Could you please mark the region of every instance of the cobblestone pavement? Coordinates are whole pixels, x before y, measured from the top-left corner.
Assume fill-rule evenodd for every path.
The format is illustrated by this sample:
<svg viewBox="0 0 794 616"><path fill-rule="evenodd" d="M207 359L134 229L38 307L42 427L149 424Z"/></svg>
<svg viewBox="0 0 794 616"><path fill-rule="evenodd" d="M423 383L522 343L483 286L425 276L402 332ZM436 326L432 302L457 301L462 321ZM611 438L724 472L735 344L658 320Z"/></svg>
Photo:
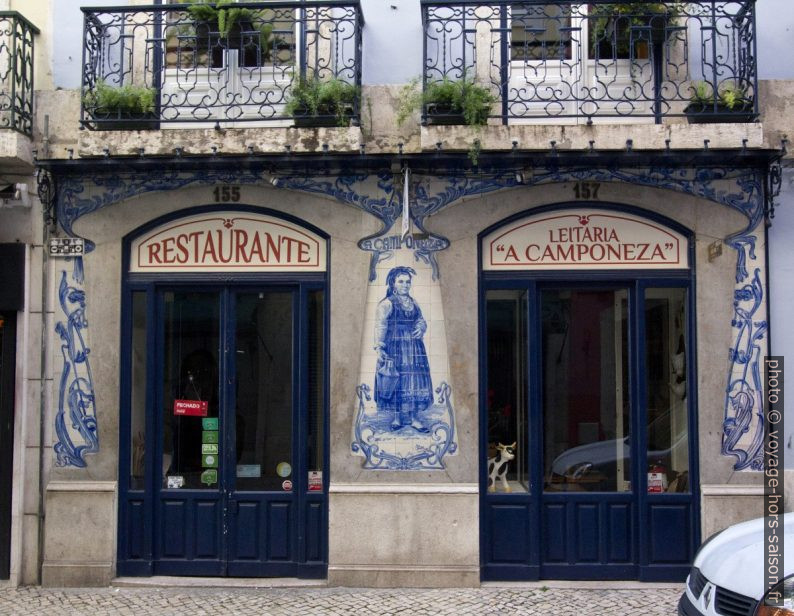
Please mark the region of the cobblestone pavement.
<svg viewBox="0 0 794 616"><path fill-rule="evenodd" d="M653 587L627 590L497 587L490 586L477 589L390 589L302 588L257 589L249 588L112 588L90 589L45 589L33 587L0 590L0 615L117 615L146 616L248 614L260 616L359 615L377 616L485 615L624 616L638 614L645 616L674 616L681 589Z"/></svg>

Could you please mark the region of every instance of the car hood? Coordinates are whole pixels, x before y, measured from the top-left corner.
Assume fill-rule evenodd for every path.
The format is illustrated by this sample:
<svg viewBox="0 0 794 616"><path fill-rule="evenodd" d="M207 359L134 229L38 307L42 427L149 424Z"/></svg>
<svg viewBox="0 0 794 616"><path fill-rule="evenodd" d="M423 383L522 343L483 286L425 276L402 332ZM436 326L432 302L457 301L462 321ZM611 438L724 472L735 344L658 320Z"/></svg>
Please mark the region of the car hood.
<svg viewBox="0 0 794 616"><path fill-rule="evenodd" d="M737 593L759 600L764 596L764 518L759 518L729 527L712 540L699 551L694 563L711 583ZM794 554L794 513L788 513L783 516L784 530L784 548L787 554ZM785 561L784 577L794 574L794 558L788 557Z"/></svg>
<svg viewBox="0 0 794 616"><path fill-rule="evenodd" d="M620 444L618 440L599 441L571 448L560 455L553 462L552 467L552 471L557 474L562 475L566 474L569 469L576 465L583 463L589 463L597 467L614 461L618 458L617 451ZM628 444L624 440L622 444L623 458L630 457L630 452Z"/></svg>

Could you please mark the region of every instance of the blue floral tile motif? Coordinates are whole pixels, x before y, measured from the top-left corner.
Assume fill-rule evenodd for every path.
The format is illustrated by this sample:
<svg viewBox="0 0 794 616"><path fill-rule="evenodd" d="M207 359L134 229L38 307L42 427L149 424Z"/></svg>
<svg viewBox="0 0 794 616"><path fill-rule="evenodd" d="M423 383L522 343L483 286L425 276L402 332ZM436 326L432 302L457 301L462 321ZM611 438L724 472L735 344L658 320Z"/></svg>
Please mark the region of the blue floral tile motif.
<svg viewBox="0 0 794 616"><path fill-rule="evenodd" d="M374 470L443 470L445 456L456 452L454 420L450 386L444 379L434 389L429 356L425 341L429 326L439 328L434 358L443 365L434 367L433 373L442 379L448 378L448 371L441 305L433 311L436 317L429 325L417 300L410 291L418 272L411 266L395 265L385 275L385 296L377 302L371 319L364 319L372 328L372 339L365 333L364 351L361 358L363 367L371 363L372 373L362 369L362 373L371 382L359 385L356 392L358 405L354 422L352 452L364 456L364 468ZM433 296L431 285L439 283L434 280L421 290L427 299ZM370 298L382 288L377 284L369 284ZM397 256L405 260L407 250ZM368 352L368 345L375 354Z"/></svg>
<svg viewBox="0 0 794 616"><path fill-rule="evenodd" d="M731 365L727 384L721 454L735 458L734 470L763 471L764 457L763 445L764 435L763 386L761 375L761 365L766 354L766 335L768 324L765 318L758 318L766 315L765 300L760 268L754 268L752 276L747 275L746 264L756 262L755 245L755 236L746 235L731 244L740 254L737 270L737 285L734 292L732 328L735 332L733 345L729 351Z"/></svg>
<svg viewBox="0 0 794 616"><path fill-rule="evenodd" d="M99 448L93 380L89 360L89 353L84 334L88 324L85 314L86 303L84 290L67 283L67 272L62 270L59 288L59 302L66 320L56 324L56 331L60 338L63 363L59 385L58 407L55 422L57 441L54 445L57 466L86 467L85 455L98 452ZM79 258L74 264L78 268Z"/></svg>

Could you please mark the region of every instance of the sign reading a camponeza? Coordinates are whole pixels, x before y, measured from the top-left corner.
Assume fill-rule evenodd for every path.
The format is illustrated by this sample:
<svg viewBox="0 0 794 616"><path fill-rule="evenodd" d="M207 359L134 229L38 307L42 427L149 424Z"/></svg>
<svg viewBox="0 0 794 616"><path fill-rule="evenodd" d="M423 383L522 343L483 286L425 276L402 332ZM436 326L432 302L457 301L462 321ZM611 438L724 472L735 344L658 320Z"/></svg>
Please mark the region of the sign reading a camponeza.
<svg viewBox="0 0 794 616"><path fill-rule="evenodd" d="M666 268L679 269L688 268L687 241L684 236L655 222L626 213L587 209L574 209L533 215L511 223L489 234L483 241L483 270L544 269L609 269Z"/></svg>
<svg viewBox="0 0 794 616"><path fill-rule="evenodd" d="M131 245L130 272L201 271L324 271L326 267L326 241L310 231L290 222L273 217L252 213L228 212L214 212L173 221L139 237Z"/></svg>

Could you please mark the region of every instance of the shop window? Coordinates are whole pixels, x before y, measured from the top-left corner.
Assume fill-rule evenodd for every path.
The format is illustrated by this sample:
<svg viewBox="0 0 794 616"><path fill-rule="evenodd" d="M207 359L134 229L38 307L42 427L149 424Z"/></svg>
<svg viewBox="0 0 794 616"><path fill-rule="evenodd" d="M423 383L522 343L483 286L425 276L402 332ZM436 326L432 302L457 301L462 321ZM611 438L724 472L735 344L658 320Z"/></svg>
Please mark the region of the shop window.
<svg viewBox="0 0 794 616"><path fill-rule="evenodd" d="M163 381L163 398L162 427L163 441L162 476L163 488L201 489L203 436L202 423L194 416L179 415L179 407L194 403L202 407L202 417L218 419L219 401L219 370L218 355L220 347L219 317L220 311L219 295L214 293L168 292L164 294L165 333Z"/></svg>
<svg viewBox="0 0 794 616"><path fill-rule="evenodd" d="M281 490L284 479L291 476L293 436L292 422L293 394L293 295L291 291L273 291L265 293L238 293L236 303L236 333L234 415L235 420L236 490L271 491Z"/></svg>
<svg viewBox="0 0 794 616"><path fill-rule="evenodd" d="M308 336L309 351L308 382L308 412L309 416L308 429L308 464L309 478L308 489L313 492L322 490L324 451L324 414L325 402L324 379L325 370L324 341L324 294L322 290L312 291L308 294L309 302L308 309L309 313Z"/></svg>
<svg viewBox="0 0 794 616"><path fill-rule="evenodd" d="M689 492L688 421L687 398L688 391L686 359L687 355L686 288L656 288L645 291L645 353L647 400L647 440L648 492Z"/></svg>
<svg viewBox="0 0 794 616"><path fill-rule="evenodd" d="M487 392L487 431L489 492L529 492L528 468L527 383L527 292L523 290L491 290L486 293L486 322L488 375Z"/></svg>
<svg viewBox="0 0 794 616"><path fill-rule="evenodd" d="M130 490L144 490L144 467L146 436L146 387L147 355L146 332L147 328L146 317L146 293L142 291L132 292L132 317L130 393L130 406L131 412L129 433L131 437L130 458Z"/></svg>
<svg viewBox="0 0 794 616"><path fill-rule="evenodd" d="M542 375L544 464L545 489L549 491L630 492L630 410L628 382L628 303L626 290L582 290L556 289L541 292L541 369Z"/></svg>

